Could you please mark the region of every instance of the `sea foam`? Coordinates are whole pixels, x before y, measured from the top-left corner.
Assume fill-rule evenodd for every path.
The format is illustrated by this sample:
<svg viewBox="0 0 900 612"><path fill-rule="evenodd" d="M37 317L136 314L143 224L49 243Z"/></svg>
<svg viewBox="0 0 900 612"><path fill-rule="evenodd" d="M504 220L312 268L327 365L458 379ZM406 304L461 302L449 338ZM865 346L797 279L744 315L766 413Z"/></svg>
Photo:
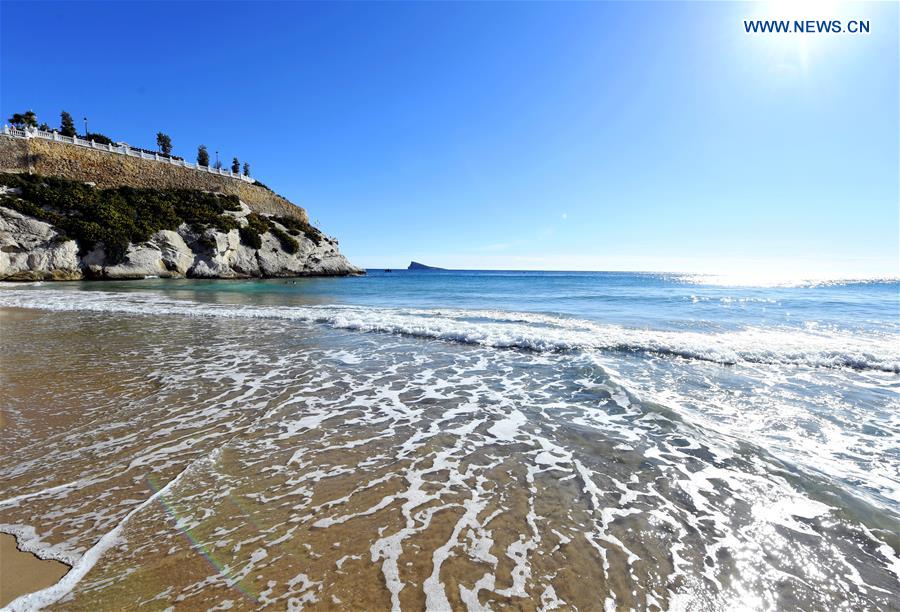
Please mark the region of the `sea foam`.
<svg viewBox="0 0 900 612"><path fill-rule="evenodd" d="M641 329L550 315L489 310L415 309L350 306L267 306L214 304L167 298L148 292L79 292L48 290L4 290L0 295L0 307L15 307L57 311L80 311L160 316L164 315L285 320L328 325L338 329L396 334L499 348L515 348L541 352L592 350L644 352L732 365L740 362L900 372L900 345L897 337L889 334L859 334L830 330L748 326L734 331L706 332Z"/></svg>

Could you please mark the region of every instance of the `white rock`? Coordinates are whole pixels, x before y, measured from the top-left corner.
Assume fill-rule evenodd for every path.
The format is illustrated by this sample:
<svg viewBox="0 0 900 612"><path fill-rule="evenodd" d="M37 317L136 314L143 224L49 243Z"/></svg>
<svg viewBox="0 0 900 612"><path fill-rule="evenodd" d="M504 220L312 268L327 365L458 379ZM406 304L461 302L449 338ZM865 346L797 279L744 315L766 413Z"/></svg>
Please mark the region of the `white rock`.
<svg viewBox="0 0 900 612"><path fill-rule="evenodd" d="M185 276L194 259L194 254L185 242L181 235L177 232L169 230L161 230L154 235L153 240L159 247L164 267L175 276Z"/></svg>
<svg viewBox="0 0 900 612"><path fill-rule="evenodd" d="M96 245L81 261L89 277L113 279L139 279L155 276L163 278L180 278L185 276L194 259L194 254L177 232L169 230L161 230L153 235L148 242L137 245L131 244L121 262L114 263L110 261L102 245Z"/></svg>
<svg viewBox="0 0 900 612"><path fill-rule="evenodd" d="M72 240L63 240L58 232L51 225L4 207L0 207L0 280L74 280L83 278L77 254L77 244Z"/></svg>
<svg viewBox="0 0 900 612"><path fill-rule="evenodd" d="M78 279L82 277L116 279L137 279L150 276L177 278L183 277L214 278L283 277L317 275L339 275L364 273L338 252L335 239L323 238L318 245L303 235L294 237L299 243L298 252L291 254L283 250L280 240L269 232L261 236L262 246L258 251L241 243L239 231L220 232L209 228L200 237L184 224L176 231L164 230L157 232L146 243L130 245L121 261L112 263L102 244L98 244L82 258L78 257L76 244L73 240L62 241L54 228L50 225L0 206L0 279L23 280ZM241 210L230 213L243 227L251 209L241 202Z"/></svg>

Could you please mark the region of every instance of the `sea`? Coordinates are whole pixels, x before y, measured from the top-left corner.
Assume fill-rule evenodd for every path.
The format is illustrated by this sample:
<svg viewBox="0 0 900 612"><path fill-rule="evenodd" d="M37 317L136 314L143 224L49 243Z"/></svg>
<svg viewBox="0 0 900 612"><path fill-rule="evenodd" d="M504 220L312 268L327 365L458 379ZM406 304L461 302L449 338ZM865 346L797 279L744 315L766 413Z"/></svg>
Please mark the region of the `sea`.
<svg viewBox="0 0 900 612"><path fill-rule="evenodd" d="M900 610L900 281L893 279L754 283L717 276L618 272L372 271L365 277L251 280L189 280L0 284L0 532L15 534L20 549L73 566L57 584L13 601L8 609L113 610L329 609L334 610Z"/></svg>

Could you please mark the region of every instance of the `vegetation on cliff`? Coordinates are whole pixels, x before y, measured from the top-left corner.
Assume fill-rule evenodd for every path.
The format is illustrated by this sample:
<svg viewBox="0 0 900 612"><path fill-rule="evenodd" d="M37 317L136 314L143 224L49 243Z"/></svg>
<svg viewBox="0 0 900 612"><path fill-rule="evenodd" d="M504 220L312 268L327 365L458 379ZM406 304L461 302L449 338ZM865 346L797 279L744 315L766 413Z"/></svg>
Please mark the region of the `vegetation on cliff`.
<svg viewBox="0 0 900 612"><path fill-rule="evenodd" d="M270 232L278 239L285 252L296 253L300 245L293 236L305 234L319 246L323 235L315 228L297 220L286 217L267 218L254 213L248 215L248 225L242 228L239 221L225 212L241 210L238 197L185 189L163 190L130 188L98 189L79 182L35 175L0 174L0 184L17 189L20 193L0 195L0 204L53 225L64 237L76 240L82 253L90 251L96 243L102 242L110 260L119 261L124 257L129 245L143 243L159 230L175 230L184 222L202 237L203 232L210 227L222 232L239 229L241 242L257 250L262 246L261 235Z"/></svg>
<svg viewBox="0 0 900 612"><path fill-rule="evenodd" d="M298 252L299 244L294 236L304 235L319 246L324 238L323 234L316 228L304 222L290 217L276 216L269 218L252 212L247 218L247 226L240 228L240 234L241 240L244 244L253 248L259 249L261 245L260 235L270 232L278 239L284 251L292 254Z"/></svg>
<svg viewBox="0 0 900 612"><path fill-rule="evenodd" d="M99 189L81 182L37 175L0 173L0 185L17 189L19 193L0 195L0 205L7 207L53 225L64 237L76 240L82 253L90 251L97 243L102 242L108 257L113 261L121 261L130 245L144 243L159 230L175 230L182 224L188 224L204 244L203 233L208 227L223 232L238 229L242 244L258 250L262 245L261 235L269 233L276 237L285 253L294 254L300 249L297 237L306 236L319 247L325 237L318 229L301 220L284 216L267 217L256 213L249 213L245 227L233 216L225 213L241 211L239 199L235 196L185 189L143 189L126 187ZM215 244L207 240L210 249Z"/></svg>

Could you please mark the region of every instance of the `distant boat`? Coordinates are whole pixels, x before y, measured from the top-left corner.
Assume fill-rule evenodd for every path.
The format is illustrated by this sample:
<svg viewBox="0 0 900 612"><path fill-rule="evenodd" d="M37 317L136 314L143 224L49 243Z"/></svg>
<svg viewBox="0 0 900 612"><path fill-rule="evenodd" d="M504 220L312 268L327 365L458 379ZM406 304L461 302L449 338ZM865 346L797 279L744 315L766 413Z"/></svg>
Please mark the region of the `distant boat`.
<svg viewBox="0 0 900 612"><path fill-rule="evenodd" d="M386 273L390 273L394 271L391 269L384 269L385 274Z"/></svg>
<svg viewBox="0 0 900 612"><path fill-rule="evenodd" d="M445 270L444 268L429 266L413 261L409 265L407 269L410 270Z"/></svg>

